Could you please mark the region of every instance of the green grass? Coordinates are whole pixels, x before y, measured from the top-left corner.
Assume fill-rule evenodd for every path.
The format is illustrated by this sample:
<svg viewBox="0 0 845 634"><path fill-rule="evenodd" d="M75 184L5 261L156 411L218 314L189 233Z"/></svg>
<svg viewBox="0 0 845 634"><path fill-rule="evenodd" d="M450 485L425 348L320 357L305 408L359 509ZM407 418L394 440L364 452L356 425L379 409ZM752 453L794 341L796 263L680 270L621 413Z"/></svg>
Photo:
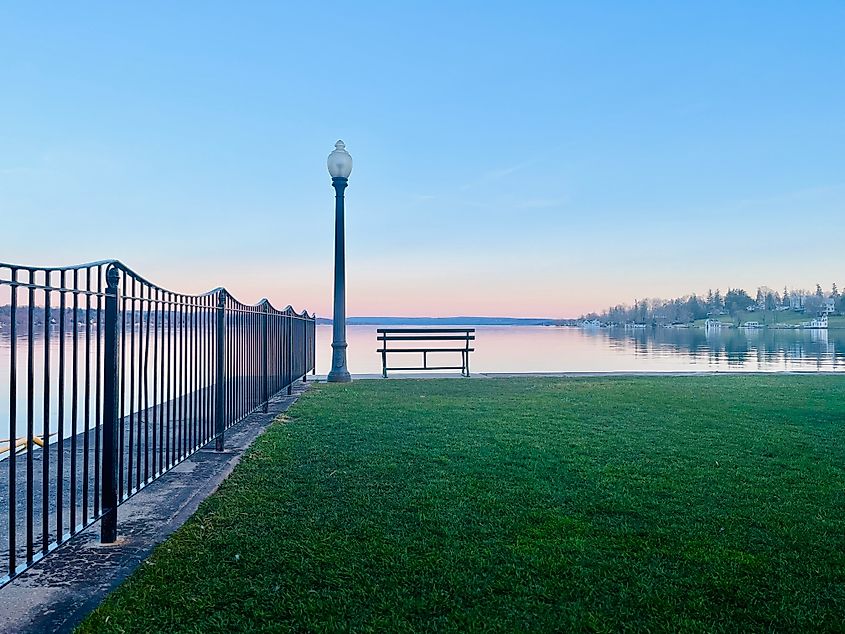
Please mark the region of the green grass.
<svg viewBox="0 0 845 634"><path fill-rule="evenodd" d="M262 436L218 492L80 627L81 631L369 631L373 632L480 631L844 631L845 616L845 379L833 376L711 376L707 377L373 381L320 386L306 394L284 419Z"/></svg>
<svg viewBox="0 0 845 634"><path fill-rule="evenodd" d="M764 311L755 313L748 313L752 316L747 320L755 320L772 325L800 325L814 319L818 316L814 314L805 314L788 311L779 312L775 311ZM845 327L845 316L829 316L829 328L841 328Z"/></svg>

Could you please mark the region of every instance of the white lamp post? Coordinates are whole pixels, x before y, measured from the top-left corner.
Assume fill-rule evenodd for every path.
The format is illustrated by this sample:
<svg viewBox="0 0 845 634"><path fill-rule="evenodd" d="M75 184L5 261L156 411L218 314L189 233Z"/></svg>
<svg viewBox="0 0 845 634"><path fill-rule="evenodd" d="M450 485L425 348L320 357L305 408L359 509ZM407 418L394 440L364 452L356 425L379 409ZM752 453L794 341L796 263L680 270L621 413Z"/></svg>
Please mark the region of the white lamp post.
<svg viewBox="0 0 845 634"><path fill-rule="evenodd" d="M352 158L346 150L343 142L338 140L328 158L327 165L336 194L335 233L335 254L333 319L332 366L326 380L330 382L351 382L351 377L347 367L346 352L347 344L345 334L346 319L345 300L345 248L344 225L344 193L352 167Z"/></svg>

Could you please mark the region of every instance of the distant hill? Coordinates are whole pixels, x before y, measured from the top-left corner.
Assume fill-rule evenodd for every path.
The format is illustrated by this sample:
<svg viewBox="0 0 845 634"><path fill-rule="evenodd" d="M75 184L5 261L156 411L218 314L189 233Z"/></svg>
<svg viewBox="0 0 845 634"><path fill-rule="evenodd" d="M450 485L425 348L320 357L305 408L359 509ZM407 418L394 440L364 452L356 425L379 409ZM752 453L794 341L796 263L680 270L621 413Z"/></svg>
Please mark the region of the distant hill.
<svg viewBox="0 0 845 634"><path fill-rule="evenodd" d="M545 318L482 317L472 316L438 317L403 317L365 316L347 318L347 325L407 325L430 326L471 325L506 326L510 325L531 326L546 326L574 324L574 320L564 320ZM317 323L324 324L332 323L331 319L318 317Z"/></svg>

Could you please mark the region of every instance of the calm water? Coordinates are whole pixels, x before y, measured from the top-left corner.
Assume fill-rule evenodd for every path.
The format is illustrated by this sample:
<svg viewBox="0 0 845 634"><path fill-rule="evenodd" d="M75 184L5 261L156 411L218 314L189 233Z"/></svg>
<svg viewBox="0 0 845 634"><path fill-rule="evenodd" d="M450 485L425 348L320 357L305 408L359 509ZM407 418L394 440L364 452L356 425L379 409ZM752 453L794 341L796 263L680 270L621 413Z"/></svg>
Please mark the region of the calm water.
<svg viewBox="0 0 845 634"><path fill-rule="evenodd" d="M845 371L845 330L810 331L728 329L709 333L701 329L656 329L626 330L621 328L589 330L563 327L477 326L471 367L474 372L611 372L640 371L650 372ZM354 374L381 373L381 364L375 326L351 326L347 329L349 369ZM9 427L9 339L0 336L0 438L7 438ZM43 417L43 339L35 338L34 398L33 409L36 435L41 433ZM22 337L18 351L18 436L25 432L26 344ZM327 374L330 364L331 326L317 325L317 373ZM57 429L57 370L54 366L52 373L50 431ZM448 365L459 362L459 355L431 356L430 363L441 361ZM80 383L78 399L80 429L83 424L84 394ZM420 355L406 354L399 360L408 366L420 363ZM55 336L50 341L52 363L58 364L58 340ZM69 410L70 388L70 360L66 369L67 392L65 409ZM93 418L96 411L97 395L93 392L88 397ZM96 373L96 356L92 350L91 361L92 378ZM80 352L80 382L84 371L84 353Z"/></svg>
<svg viewBox="0 0 845 634"><path fill-rule="evenodd" d="M471 370L479 372L496 372L637 371L654 372L845 371L845 330L815 331L725 329L706 333L704 329L651 329L627 330L623 328L596 329L526 326L476 326L475 352L471 357ZM350 326L347 330L349 368L352 373L381 373L381 359L377 352L377 326ZM331 325L317 325L317 372L326 374L330 367ZM421 364L421 355L403 354L405 365ZM459 355L453 355L450 360L459 362Z"/></svg>

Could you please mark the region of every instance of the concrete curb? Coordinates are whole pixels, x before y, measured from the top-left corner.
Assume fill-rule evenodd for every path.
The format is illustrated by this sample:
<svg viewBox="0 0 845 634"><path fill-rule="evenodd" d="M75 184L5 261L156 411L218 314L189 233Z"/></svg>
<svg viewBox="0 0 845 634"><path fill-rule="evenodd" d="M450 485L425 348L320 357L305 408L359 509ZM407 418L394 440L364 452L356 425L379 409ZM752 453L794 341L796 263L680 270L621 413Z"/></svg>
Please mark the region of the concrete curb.
<svg viewBox="0 0 845 634"><path fill-rule="evenodd" d="M832 371L800 370L798 371L617 371L575 371L553 372L482 372L472 373L470 377L464 377L457 373L434 372L420 373L396 373L389 375L387 380L426 379L468 379L520 378L531 377L567 378L598 377L691 377L724 376L778 376L782 375L799 376L844 376L845 372L841 371ZM372 373L352 374L352 380L385 380L381 374ZM326 375L317 375L312 378L316 382L326 382Z"/></svg>
<svg viewBox="0 0 845 634"><path fill-rule="evenodd" d="M278 415L286 411L307 388L307 384L296 384L292 396L278 396L271 400L268 413L255 413L226 431L226 451L218 453L213 450L213 442L194 454L120 506L118 512L118 543L104 546L99 541L99 522L82 532L0 590L0 632L19 633L71 632L108 594L124 580L147 558L154 548L182 525L196 510L201 502L217 489L238 463L244 452Z"/></svg>

